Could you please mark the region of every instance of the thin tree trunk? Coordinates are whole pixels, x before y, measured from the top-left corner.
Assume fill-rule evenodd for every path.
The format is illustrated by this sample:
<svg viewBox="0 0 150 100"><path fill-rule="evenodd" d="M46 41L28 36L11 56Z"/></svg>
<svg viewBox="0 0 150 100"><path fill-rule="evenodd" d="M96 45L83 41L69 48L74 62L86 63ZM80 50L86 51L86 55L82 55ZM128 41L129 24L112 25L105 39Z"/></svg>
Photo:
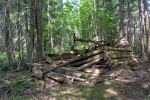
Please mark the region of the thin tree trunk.
<svg viewBox="0 0 150 100"><path fill-rule="evenodd" d="M62 39L61 44L61 52L64 52L65 39L64 30L64 20L61 20L62 27L61 30L61 34L62 38L60 39ZM63 0L61 0L61 13L63 13Z"/></svg>
<svg viewBox="0 0 150 100"><path fill-rule="evenodd" d="M28 16L28 12L27 5L28 7L27 0L24 0L25 6L26 7L25 10L25 29L26 43L26 59L28 63L30 58L29 57L29 32L28 25L29 27L28 19L29 21Z"/></svg>
<svg viewBox="0 0 150 100"><path fill-rule="evenodd" d="M20 9L21 11L20 4L20 0L18 0L18 13L17 17L18 17L17 23L17 27L18 37L18 45L17 43L18 47L18 55L19 53L18 58L17 65L18 67L18 71L20 69L21 57L21 40L20 42L21 38L21 31L20 18Z"/></svg>
<svg viewBox="0 0 150 100"><path fill-rule="evenodd" d="M124 34L123 27L123 13L122 0L119 0L119 15L120 19L119 28L119 32L121 38Z"/></svg>

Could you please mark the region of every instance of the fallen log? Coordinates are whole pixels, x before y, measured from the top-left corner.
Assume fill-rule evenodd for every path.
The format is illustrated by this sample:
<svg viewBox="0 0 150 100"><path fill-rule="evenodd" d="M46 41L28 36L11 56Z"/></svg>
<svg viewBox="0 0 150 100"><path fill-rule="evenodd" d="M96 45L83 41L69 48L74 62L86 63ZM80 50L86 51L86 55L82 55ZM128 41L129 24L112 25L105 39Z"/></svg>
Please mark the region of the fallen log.
<svg viewBox="0 0 150 100"><path fill-rule="evenodd" d="M106 55L102 53L94 56L92 56L91 57L78 61L79 62L75 62L71 64L69 65L71 66L79 66L94 60L98 59L103 60L108 59Z"/></svg>
<svg viewBox="0 0 150 100"><path fill-rule="evenodd" d="M81 66L76 69L78 70L82 70L95 64L99 62L100 60L101 59L98 59L94 60Z"/></svg>
<svg viewBox="0 0 150 100"><path fill-rule="evenodd" d="M98 69L94 68L96 69L90 68L85 68L83 71L87 73L89 73L95 76L97 76L105 73L105 70L103 69Z"/></svg>
<svg viewBox="0 0 150 100"><path fill-rule="evenodd" d="M65 63L63 64L61 64L57 66L52 66L54 67L47 71L47 72L61 67L67 66L71 63L76 62L74 61L79 61L79 60L87 58L98 54L104 51L101 49L97 50L96 50L92 52L88 53L83 56L78 56L71 59Z"/></svg>
<svg viewBox="0 0 150 100"><path fill-rule="evenodd" d="M107 65L105 64L99 64L95 65L95 68L107 68Z"/></svg>
<svg viewBox="0 0 150 100"><path fill-rule="evenodd" d="M37 77L38 78L42 78L42 74L43 75L41 68L42 70L42 65L37 63L33 63L35 64L32 64L32 69L33 75Z"/></svg>
<svg viewBox="0 0 150 100"><path fill-rule="evenodd" d="M113 63L122 62L128 61L127 62L131 60L131 58L123 58L121 59L113 59L109 62Z"/></svg>
<svg viewBox="0 0 150 100"><path fill-rule="evenodd" d="M80 78L72 76L60 74L53 72L48 72L50 73L45 73L47 74L43 75L51 78L60 82L65 82L67 77L67 80L69 78L70 79L74 79L74 80L83 82L87 81L87 80Z"/></svg>
<svg viewBox="0 0 150 100"><path fill-rule="evenodd" d="M54 72L51 72L44 74L44 78L46 75L46 77L50 77L52 79L56 80L60 82L62 82L66 79L65 78L64 76Z"/></svg>
<svg viewBox="0 0 150 100"><path fill-rule="evenodd" d="M61 70L68 71L70 73L76 74L78 77L84 76L88 77L90 75L84 72L78 71L77 71L75 67L62 67L58 69ZM80 75L81 73L81 76Z"/></svg>
<svg viewBox="0 0 150 100"><path fill-rule="evenodd" d="M121 52L123 53L119 52L107 52L108 57L112 60L115 59L119 59L128 58L132 58L133 57L133 53L127 52Z"/></svg>
<svg viewBox="0 0 150 100"><path fill-rule="evenodd" d="M76 77L81 77L81 76L83 72L75 71L68 71L60 69L58 70L54 70L54 72L61 74L63 74Z"/></svg>
<svg viewBox="0 0 150 100"><path fill-rule="evenodd" d="M109 51L113 51L126 52L132 52L132 50L129 46L129 48L121 48L109 47L107 46L106 48L105 46L105 50Z"/></svg>

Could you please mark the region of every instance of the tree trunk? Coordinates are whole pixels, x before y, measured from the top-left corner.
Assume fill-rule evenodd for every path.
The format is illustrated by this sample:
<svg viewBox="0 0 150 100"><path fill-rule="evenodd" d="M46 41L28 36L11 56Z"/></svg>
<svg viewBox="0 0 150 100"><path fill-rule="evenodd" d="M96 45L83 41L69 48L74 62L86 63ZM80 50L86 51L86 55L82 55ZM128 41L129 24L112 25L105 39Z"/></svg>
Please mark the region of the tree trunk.
<svg viewBox="0 0 150 100"><path fill-rule="evenodd" d="M27 7L28 5L26 0L24 0L25 6L26 7L25 10L25 29L26 43L26 59L28 63L30 58L29 57L29 32L28 25L29 27L28 20L28 11Z"/></svg>
<svg viewBox="0 0 150 100"><path fill-rule="evenodd" d="M143 0L144 4L144 6L145 10L144 8L145 16L145 25L147 36L147 53L148 59L150 62L150 30L149 17L148 12L149 12L148 8L148 4L147 0Z"/></svg>
<svg viewBox="0 0 150 100"><path fill-rule="evenodd" d="M140 21L140 35L141 39L140 50L140 58L143 60L147 60L147 59L144 49L144 7L143 0L138 0L139 7Z"/></svg>
<svg viewBox="0 0 150 100"><path fill-rule="evenodd" d="M9 2L11 1L8 0L4 3L6 3L5 9L4 7L4 27L3 31L5 38L5 48L8 61L9 65L12 66L14 62L14 56L15 58L14 53L13 51L15 50L13 49L11 44L13 44L13 41L11 35L11 29L10 22L11 24L9 9L9 5L8 6L7 4L9 4Z"/></svg>
<svg viewBox="0 0 150 100"><path fill-rule="evenodd" d="M121 38L124 34L123 27L123 13L122 0L119 0L119 15L120 19L119 28L119 32Z"/></svg>
<svg viewBox="0 0 150 100"><path fill-rule="evenodd" d="M20 6L21 8L20 4L20 0L18 0L18 11L17 18L18 16L17 25L18 39L18 45L17 43L18 47L18 59L17 63L18 69L16 70L20 70L20 65L22 57L21 56L21 31L20 18L20 11L21 13L20 9L21 10Z"/></svg>
<svg viewBox="0 0 150 100"><path fill-rule="evenodd" d="M42 50L43 52L42 47L42 10L43 0L36 0L36 16L35 14L36 18L36 23L37 37L37 59L38 61L42 61Z"/></svg>
<svg viewBox="0 0 150 100"><path fill-rule="evenodd" d="M29 62L32 63L34 62L34 39L35 33L34 35L35 21L35 0L31 0L30 3L30 27L29 40Z"/></svg>

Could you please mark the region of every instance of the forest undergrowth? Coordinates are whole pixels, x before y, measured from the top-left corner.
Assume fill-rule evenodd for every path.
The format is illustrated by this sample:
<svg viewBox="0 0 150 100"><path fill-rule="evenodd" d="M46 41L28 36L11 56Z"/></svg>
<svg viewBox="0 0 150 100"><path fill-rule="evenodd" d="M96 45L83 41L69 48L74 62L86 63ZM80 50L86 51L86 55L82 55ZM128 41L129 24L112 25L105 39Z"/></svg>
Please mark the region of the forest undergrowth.
<svg viewBox="0 0 150 100"><path fill-rule="evenodd" d="M100 83L95 84L91 84L73 85L69 86L64 84L60 85L59 84L55 86L51 87L50 84L45 84L43 80L37 79L33 77L32 73L25 69L22 70L18 72L8 72L1 70L0 75L0 96L1 100L78 100L76 99L85 100L150 100L150 64L146 62L139 62L137 67L134 69L130 69L129 66L125 65L120 66L115 69L109 71L108 74L113 74L120 69L124 69L124 72L119 76L114 79L110 80Z"/></svg>

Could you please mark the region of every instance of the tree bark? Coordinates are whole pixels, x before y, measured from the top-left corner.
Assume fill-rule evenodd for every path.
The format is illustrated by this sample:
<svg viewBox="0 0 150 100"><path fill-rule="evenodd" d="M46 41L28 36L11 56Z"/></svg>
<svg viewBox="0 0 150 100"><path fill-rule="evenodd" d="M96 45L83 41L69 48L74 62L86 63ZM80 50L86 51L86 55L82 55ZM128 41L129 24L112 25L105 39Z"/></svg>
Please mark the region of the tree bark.
<svg viewBox="0 0 150 100"><path fill-rule="evenodd" d="M35 25L35 0L31 0L30 3L30 27L29 40L29 62L32 63L34 62L34 39L35 35L34 31Z"/></svg>
<svg viewBox="0 0 150 100"><path fill-rule="evenodd" d="M24 0L25 6L26 7L25 10L25 29L26 43L26 59L28 63L30 58L29 57L29 30L28 25L29 27L28 19L29 21L28 15L28 11L27 7L28 5L27 0Z"/></svg>
<svg viewBox="0 0 150 100"><path fill-rule="evenodd" d="M5 5L4 12L4 24L3 31L5 38L5 48L8 61L9 65L12 66L14 62L14 56L15 58L14 51L14 50L11 44L13 44L13 41L11 35L11 28L10 24L11 26L10 14L9 9L9 5L6 4L9 4L10 1L8 0L5 1L6 7Z"/></svg>
<svg viewBox="0 0 150 100"><path fill-rule="evenodd" d="M144 8L145 16L145 25L147 36L147 53L148 59L150 62L150 29L149 18L148 11L149 13L148 6L148 1L147 0L143 0L144 4L144 6L145 10Z"/></svg>
<svg viewBox="0 0 150 100"><path fill-rule="evenodd" d="M36 16L35 14L36 18L36 23L37 37L37 59L38 61L42 61L42 54L43 56L42 51L43 51L42 46L42 10L43 6L42 8L43 2L43 0L36 0Z"/></svg>
<svg viewBox="0 0 150 100"><path fill-rule="evenodd" d="M119 32L121 38L124 34L123 27L123 8L122 3L123 5L123 0L119 0L119 15L120 19L119 28Z"/></svg>
<svg viewBox="0 0 150 100"><path fill-rule="evenodd" d="M143 60L147 60L147 59L144 49L145 51L144 46L144 7L143 0L138 0L139 7L140 21L140 35L141 39L140 43L141 41L140 48L140 58Z"/></svg>

